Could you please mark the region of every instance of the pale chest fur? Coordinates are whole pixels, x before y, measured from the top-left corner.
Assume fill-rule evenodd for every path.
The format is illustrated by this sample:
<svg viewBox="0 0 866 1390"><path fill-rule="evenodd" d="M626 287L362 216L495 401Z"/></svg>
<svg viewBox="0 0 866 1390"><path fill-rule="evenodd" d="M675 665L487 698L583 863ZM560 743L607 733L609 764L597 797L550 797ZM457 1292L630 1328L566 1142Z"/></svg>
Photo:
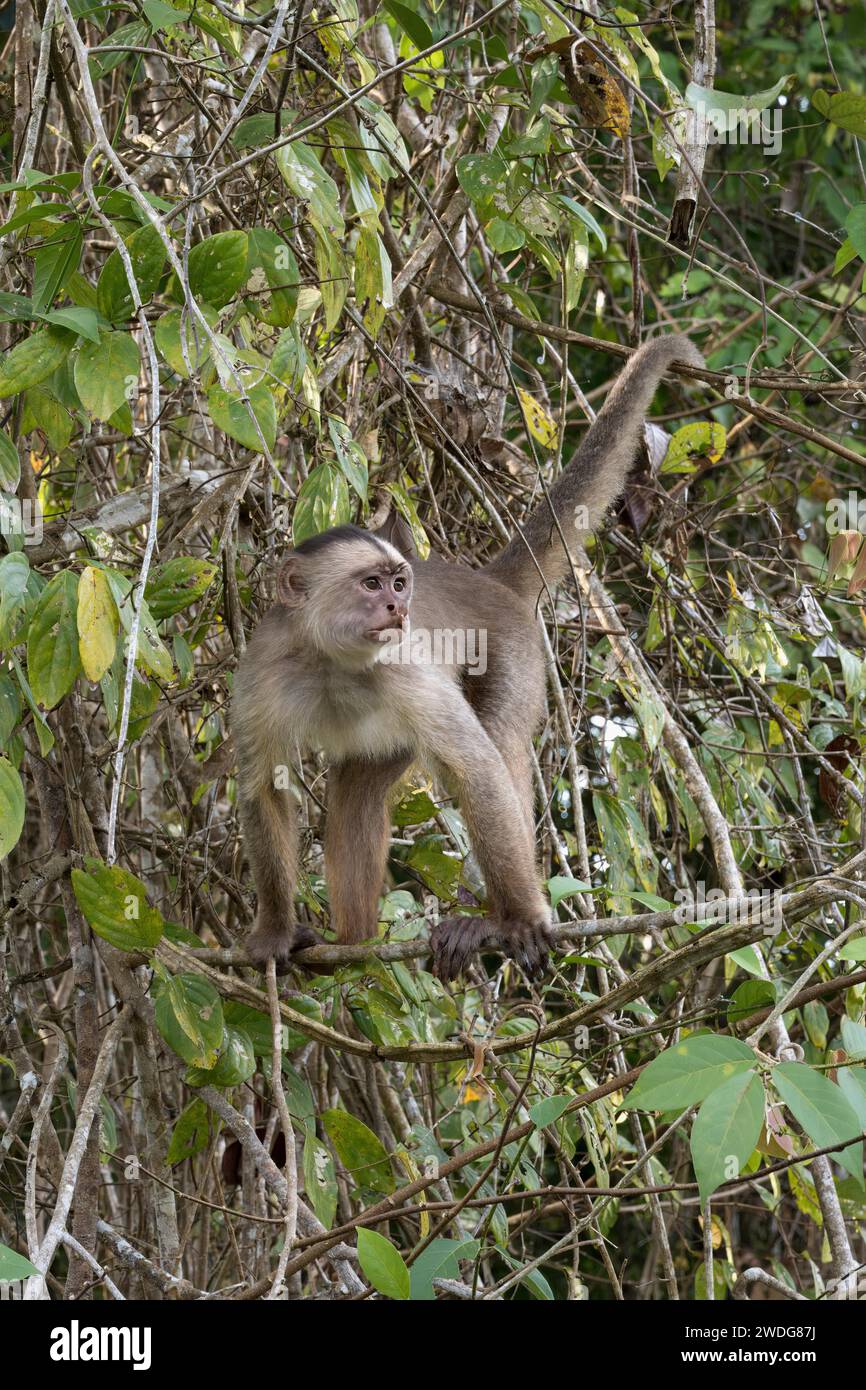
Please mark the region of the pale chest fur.
<svg viewBox="0 0 866 1390"><path fill-rule="evenodd" d="M370 672L352 673L337 671L320 681L315 697L304 708L301 741L311 751L321 751L330 760L339 760L349 756L373 758L388 757L403 749L417 747L417 739L411 711L401 698L403 682L392 673L376 669Z"/></svg>

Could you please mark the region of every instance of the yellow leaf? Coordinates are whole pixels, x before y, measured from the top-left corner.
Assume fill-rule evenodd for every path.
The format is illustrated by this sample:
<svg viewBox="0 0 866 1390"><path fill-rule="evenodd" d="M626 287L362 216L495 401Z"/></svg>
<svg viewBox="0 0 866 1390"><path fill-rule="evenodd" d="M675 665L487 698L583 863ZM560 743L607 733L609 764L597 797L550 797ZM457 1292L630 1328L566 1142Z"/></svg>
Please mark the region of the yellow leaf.
<svg viewBox="0 0 866 1390"><path fill-rule="evenodd" d="M92 567L87 567L79 579L77 609L77 622L80 658L87 679L92 682L98 682L110 666L114 656L119 625L119 617L116 605L103 572Z"/></svg>
<svg viewBox="0 0 866 1390"><path fill-rule="evenodd" d="M558 436L558 427L556 422L538 401L527 391L523 388L518 388L518 394L525 417L527 427L530 433L543 447L552 449L556 447Z"/></svg>

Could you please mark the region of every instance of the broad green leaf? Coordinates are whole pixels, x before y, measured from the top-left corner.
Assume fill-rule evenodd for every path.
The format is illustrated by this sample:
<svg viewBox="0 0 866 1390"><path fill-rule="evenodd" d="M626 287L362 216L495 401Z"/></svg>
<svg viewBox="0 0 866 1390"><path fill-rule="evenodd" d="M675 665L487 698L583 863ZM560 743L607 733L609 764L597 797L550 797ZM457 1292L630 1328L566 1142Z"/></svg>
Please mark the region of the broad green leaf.
<svg viewBox="0 0 866 1390"><path fill-rule="evenodd" d="M355 255L354 290L356 305L362 312L364 324L371 336L376 337L385 319L387 310L393 306L392 268L390 260L379 233L368 227L363 227L359 233Z"/></svg>
<svg viewBox="0 0 866 1390"><path fill-rule="evenodd" d="M150 575L145 592L150 611L156 620L160 621L181 611L202 596L208 589L217 571L217 566L211 561L184 556L179 556L171 559Z"/></svg>
<svg viewBox="0 0 866 1390"><path fill-rule="evenodd" d="M343 421L334 416L328 416L328 430L335 449L339 465L353 489L363 501L367 501L368 481L368 467L366 458L360 446L354 441L348 428Z"/></svg>
<svg viewBox="0 0 866 1390"><path fill-rule="evenodd" d="M774 1006L775 1000L775 990L769 981L759 979L747 980L735 990L728 1007L727 1020L729 1028L763 1009Z"/></svg>
<svg viewBox="0 0 866 1390"><path fill-rule="evenodd" d="M312 218L323 228L340 239L344 233L344 222L339 208L340 194L336 184L323 167L315 151L300 138L288 143L275 152L275 159L280 173L291 192L308 204Z"/></svg>
<svg viewBox="0 0 866 1390"><path fill-rule="evenodd" d="M141 606L136 657L148 670L161 679L168 681L173 678L173 668L170 654L158 633L156 623L145 598ZM117 607L122 627L127 636L131 633L134 616L134 586L128 578L117 571L105 570L105 574Z"/></svg>
<svg viewBox="0 0 866 1390"><path fill-rule="evenodd" d="M242 1028L225 1025L218 1058L214 1066L210 1070L192 1066L185 1075L185 1082L191 1086L214 1085L220 1087L229 1087L242 1084L252 1076L256 1069L255 1051L248 1033Z"/></svg>
<svg viewBox="0 0 866 1390"><path fill-rule="evenodd" d="M716 1035L701 1034L689 1037L663 1052L647 1065L633 1088L622 1102L623 1108L666 1111L681 1110L704 1100L719 1086L734 1076L755 1067L755 1055L752 1049L737 1039Z"/></svg>
<svg viewBox="0 0 866 1390"><path fill-rule="evenodd" d="M311 1202L316 1215L319 1220L327 1230L331 1227L336 1211L338 1193L334 1161L329 1149L312 1133L308 1133L304 1141L303 1166L306 1195Z"/></svg>
<svg viewBox="0 0 866 1390"><path fill-rule="evenodd" d="M295 256L284 237L269 229L259 227L248 232L248 255L244 293L248 304L260 320L273 326L283 328L292 323L297 309L300 276Z"/></svg>
<svg viewBox="0 0 866 1390"><path fill-rule="evenodd" d="M586 892L592 892L592 885L580 880L574 879L564 876L555 876L546 883L551 902L551 907L555 910L559 903L568 898Z"/></svg>
<svg viewBox="0 0 866 1390"><path fill-rule="evenodd" d="M719 133L735 130L747 112L752 116L757 116L775 101L790 81L794 74L787 74L779 79L772 88L749 94L732 94L712 88L705 88L691 81L686 88L685 101L695 110L704 115Z"/></svg>
<svg viewBox="0 0 866 1390"><path fill-rule="evenodd" d="M349 521L351 514L346 482L342 472L332 465L325 462L313 469L299 490L292 520L293 543L297 545L306 539L332 527Z"/></svg>
<svg viewBox="0 0 866 1390"><path fill-rule="evenodd" d="M866 95L850 92L829 93L819 88L812 96L812 105L824 118L842 129L862 138L866 138Z"/></svg>
<svg viewBox="0 0 866 1390"><path fill-rule="evenodd" d="M185 378L189 376L188 363L193 372L199 371L208 359L210 350L208 341L201 325L190 312L180 308L165 312L156 323L154 334L156 345L168 364L178 376ZM207 304L201 304L200 308L204 318L212 329L219 319L218 311ZM186 362L181 341L181 322L185 328Z"/></svg>
<svg viewBox="0 0 866 1390"><path fill-rule="evenodd" d="M485 236L491 248L499 254L506 254L520 249L525 243L525 233L523 229L516 226L511 222L495 216L485 227Z"/></svg>
<svg viewBox="0 0 866 1390"><path fill-rule="evenodd" d="M50 326L32 334L8 352L0 362L0 398L17 394L47 379L62 363L68 355L75 340L75 335L67 329L55 326Z"/></svg>
<svg viewBox="0 0 866 1390"><path fill-rule="evenodd" d="M57 398L48 385L30 388L25 395L25 414L29 416L36 428L43 432L51 448L57 452L62 451L69 444L75 423L71 412Z"/></svg>
<svg viewBox="0 0 866 1390"><path fill-rule="evenodd" d="M711 462L717 462L725 452L727 441L726 431L722 425L716 422L698 422L681 427L671 438L660 470L662 474L693 472L696 465L691 462L693 456L707 457Z"/></svg>
<svg viewBox="0 0 866 1390"><path fill-rule="evenodd" d="M752 1070L732 1077L714 1090L702 1104L692 1128L690 1143L693 1163L702 1201L706 1202L721 1183L738 1176L741 1169L756 1147L764 1121L764 1090L759 1075Z"/></svg>
<svg viewBox="0 0 866 1390"><path fill-rule="evenodd" d="M95 859L87 859L87 871L73 869L71 873L73 891L79 906L94 932L120 950L131 952L152 949L163 935L164 921L158 910L147 905L145 885L135 876L118 866L108 866Z"/></svg>
<svg viewBox="0 0 866 1390"><path fill-rule="evenodd" d="M81 227L77 222L63 226L59 233L43 244L35 256L33 286L33 301L35 312L42 313L49 310L55 298L65 286L69 278L78 267L83 241Z"/></svg>
<svg viewBox="0 0 866 1390"><path fill-rule="evenodd" d="M18 486L21 474L21 468L20 457L17 446L5 431L0 431L0 489L13 494Z"/></svg>
<svg viewBox="0 0 866 1390"><path fill-rule="evenodd" d="M273 396L267 386L261 383L249 388L247 392L248 404L238 392L215 386L208 392L208 409L214 425L243 446L255 452L262 452L262 437L269 451L273 449L276 439L276 410Z"/></svg>
<svg viewBox="0 0 866 1390"><path fill-rule="evenodd" d="M558 1120L567 1108L573 1097L566 1095L548 1097L529 1108L529 1114L533 1123L537 1128L542 1129Z"/></svg>
<svg viewBox="0 0 866 1390"><path fill-rule="evenodd" d="M183 1111L175 1123L165 1159L169 1165L173 1165L202 1151L208 1146L214 1127L220 1122L203 1100L195 1098Z"/></svg>
<svg viewBox="0 0 866 1390"><path fill-rule="evenodd" d="M220 996L211 984L200 975L183 972L175 975L168 975L156 985L155 1020L163 1038L182 1059L192 1066L210 1070L216 1062L224 1032L224 1020Z"/></svg>
<svg viewBox="0 0 866 1390"><path fill-rule="evenodd" d="M838 953L841 959L857 962L860 961L866 961L866 937L855 937L844 943L839 949Z"/></svg>
<svg viewBox="0 0 866 1390"><path fill-rule="evenodd" d="M839 1086L857 1116L860 1126L861 1132L866 1133L866 1069L859 1067L839 1067L838 1072L838 1080Z"/></svg>
<svg viewBox="0 0 866 1390"><path fill-rule="evenodd" d="M146 304L156 291L160 281L166 257L165 246L156 228L146 224L132 233L125 242L142 304ZM133 299L126 273L119 251L115 248L108 257L97 282L97 306L101 314L111 322L127 321L134 312Z"/></svg>
<svg viewBox="0 0 866 1390"><path fill-rule="evenodd" d="M363 1273L376 1290L390 1299L399 1300L408 1300L410 1292L410 1274L403 1258L392 1243L376 1231L361 1226L357 1234L357 1247L359 1262Z"/></svg>
<svg viewBox="0 0 866 1390"><path fill-rule="evenodd" d="M821 1073L802 1063L786 1062L773 1067L772 1078L778 1094L817 1148L822 1148L851 1138L861 1132L859 1117L841 1089ZM859 1182L863 1183L863 1143L853 1143L834 1156Z"/></svg>
<svg viewBox="0 0 866 1390"><path fill-rule="evenodd" d="M109 668L114 656L120 623L116 604L103 571L88 566L81 575L78 586L77 623L81 664L87 679L94 683L98 682Z"/></svg>
<svg viewBox="0 0 866 1390"><path fill-rule="evenodd" d="M75 385L83 405L92 415L106 421L124 404L137 395L140 370L139 350L135 340L129 333L110 331L102 334L97 344L87 342L82 345L75 359L74 372Z"/></svg>
<svg viewBox="0 0 866 1390"><path fill-rule="evenodd" d="M474 1261L480 1248L480 1241L476 1239L461 1239L436 1238L414 1262L411 1269L411 1297L413 1301L428 1301L437 1298L432 1282L435 1277L460 1279L460 1260Z"/></svg>
<svg viewBox="0 0 866 1390"><path fill-rule="evenodd" d="M419 53L433 46L433 37L431 29L424 18L407 4L400 3L396 0L383 0L383 8L391 15L402 30L412 41Z"/></svg>
<svg viewBox="0 0 866 1390"><path fill-rule="evenodd" d="M325 328L327 332L332 331L339 319L347 295L349 280L347 264L341 248L336 239L323 228L315 226L315 255L322 303L325 311Z"/></svg>
<svg viewBox="0 0 866 1390"><path fill-rule="evenodd" d="M78 576L68 568L55 575L41 593L30 621L27 640L27 667L30 686L35 699L48 709L54 708L72 687L81 669L78 645L77 612Z"/></svg>
<svg viewBox="0 0 866 1390"><path fill-rule="evenodd" d="M4 747L16 726L21 715L21 704L16 686L11 676L5 671L0 671L0 747Z"/></svg>
<svg viewBox="0 0 866 1390"><path fill-rule="evenodd" d="M13 1250L6 1245L0 1244L0 1281L16 1282L25 1280L33 1276L39 1277L40 1273L29 1259Z"/></svg>
<svg viewBox="0 0 866 1390"><path fill-rule="evenodd" d="M23 830L25 811L25 800L23 786L18 771L6 757L0 757L0 859L4 859L10 852L18 841Z"/></svg>
<svg viewBox="0 0 866 1390"><path fill-rule="evenodd" d="M483 203L491 199L507 175L507 166L501 156L494 154L470 154L458 159L456 168L458 179L465 193L475 202Z"/></svg>
<svg viewBox="0 0 866 1390"><path fill-rule="evenodd" d="M344 1110L332 1109L324 1112L321 1117L326 1132L334 1146L340 1159L359 1187L386 1194L392 1192L396 1185L387 1153L376 1134L355 1116Z"/></svg>
<svg viewBox="0 0 866 1390"><path fill-rule="evenodd" d="M849 1058L856 1061L866 1061L866 1026L844 1017L841 1024L841 1034L842 1044Z"/></svg>
<svg viewBox="0 0 866 1390"><path fill-rule="evenodd" d="M192 248L188 260L188 277L191 294L199 301L220 308L232 299L243 284L246 276L248 249L247 233L236 230L217 233Z"/></svg>

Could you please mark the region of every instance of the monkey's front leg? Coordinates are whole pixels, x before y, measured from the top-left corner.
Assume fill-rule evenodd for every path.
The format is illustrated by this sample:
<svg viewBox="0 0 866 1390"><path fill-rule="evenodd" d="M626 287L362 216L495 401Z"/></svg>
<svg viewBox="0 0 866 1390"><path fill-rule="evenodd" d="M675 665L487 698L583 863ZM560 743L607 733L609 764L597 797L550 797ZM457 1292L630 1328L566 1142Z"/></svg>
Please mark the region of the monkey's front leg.
<svg viewBox="0 0 866 1390"><path fill-rule="evenodd" d="M256 926L246 942L247 955L253 964L263 970L272 956L280 969L287 967L293 951L319 942L317 936L307 928L298 928L295 920L294 895L298 866L298 837L297 814L293 793L289 790L277 790L269 786L242 801L241 812L246 847L253 871L258 897Z"/></svg>

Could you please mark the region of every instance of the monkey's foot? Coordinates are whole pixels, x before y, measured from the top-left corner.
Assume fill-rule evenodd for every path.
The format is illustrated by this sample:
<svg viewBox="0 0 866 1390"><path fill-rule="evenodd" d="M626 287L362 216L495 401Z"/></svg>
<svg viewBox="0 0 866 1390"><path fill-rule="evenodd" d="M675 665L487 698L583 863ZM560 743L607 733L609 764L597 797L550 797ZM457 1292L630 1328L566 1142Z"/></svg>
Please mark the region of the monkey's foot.
<svg viewBox="0 0 866 1390"><path fill-rule="evenodd" d="M515 960L532 980L541 978L546 972L551 938L550 923L546 918L533 921L478 919L463 917L451 917L441 921L432 928L433 974L444 983L457 978L465 969L471 957L482 950L494 949Z"/></svg>
<svg viewBox="0 0 866 1390"><path fill-rule="evenodd" d="M309 947L322 944L321 938L309 927L302 925L287 929L267 924L259 924L246 940L246 951L250 963L264 973L271 958L275 960L278 974L285 974L289 969L294 953Z"/></svg>

